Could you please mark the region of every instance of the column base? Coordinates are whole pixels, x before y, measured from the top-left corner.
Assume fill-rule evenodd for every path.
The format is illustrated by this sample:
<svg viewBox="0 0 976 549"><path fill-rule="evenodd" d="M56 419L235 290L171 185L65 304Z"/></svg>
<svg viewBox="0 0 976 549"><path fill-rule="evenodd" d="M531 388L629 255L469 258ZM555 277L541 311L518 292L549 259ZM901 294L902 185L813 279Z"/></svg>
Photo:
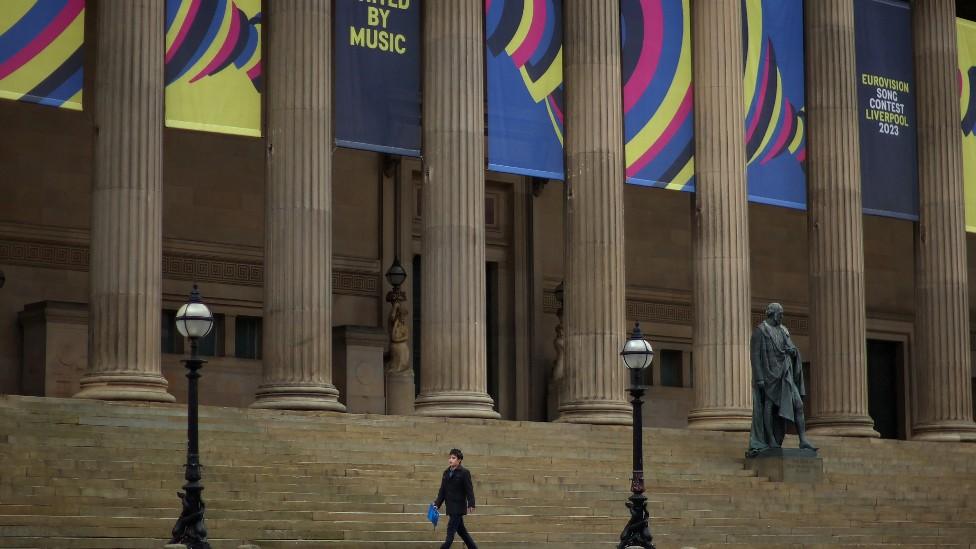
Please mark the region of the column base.
<svg viewBox="0 0 976 549"><path fill-rule="evenodd" d="M921 424L914 426L911 440L921 441L942 442L976 442L976 423L970 421L948 420Z"/></svg>
<svg viewBox="0 0 976 549"><path fill-rule="evenodd" d="M270 384L259 386L255 396L255 402L251 403L251 408L311 411L325 411L346 412L346 407L338 400L339 392L332 384L297 385L293 384Z"/></svg>
<svg viewBox="0 0 976 549"><path fill-rule="evenodd" d="M633 409L631 405L623 401L603 400L587 401L568 402L559 406L559 416L556 422L565 423L603 425L633 425Z"/></svg>
<svg viewBox="0 0 976 549"><path fill-rule="evenodd" d="M752 414L751 409L735 408L703 408L691 410L688 417L688 429L700 430L738 432L750 432L752 421Z"/></svg>
<svg viewBox="0 0 976 549"><path fill-rule="evenodd" d="M470 391L452 391L422 394L418 396L415 402L415 415L427 416L463 418L476 418L499 419L500 415L494 408L494 403L491 397L485 393Z"/></svg>
<svg viewBox="0 0 976 549"><path fill-rule="evenodd" d="M829 436L875 438L880 438L880 434L874 429L874 422L870 417L864 416L823 416L808 418L806 424L806 433L810 436Z"/></svg>
<svg viewBox="0 0 976 549"><path fill-rule="evenodd" d="M411 370L407 375L386 373L385 378L386 397L385 408L386 414L391 415L413 415L414 411L415 388L413 372Z"/></svg>
<svg viewBox="0 0 976 549"><path fill-rule="evenodd" d="M86 374L80 381L80 391L74 395L74 398L116 401L130 401L161 402L168 403L175 402L175 397L167 392L168 384L165 378L160 375L144 374L126 374L117 372L104 374Z"/></svg>

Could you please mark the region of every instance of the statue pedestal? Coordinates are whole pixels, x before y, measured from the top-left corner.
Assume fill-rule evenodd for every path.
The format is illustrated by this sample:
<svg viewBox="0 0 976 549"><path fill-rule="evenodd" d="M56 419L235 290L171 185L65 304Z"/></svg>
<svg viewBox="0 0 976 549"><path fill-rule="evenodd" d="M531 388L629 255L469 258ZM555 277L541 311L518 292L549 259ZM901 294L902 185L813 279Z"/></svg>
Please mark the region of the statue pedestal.
<svg viewBox="0 0 976 549"><path fill-rule="evenodd" d="M751 457L745 458L745 468L755 471L758 476L765 477L774 482L783 482L816 484L823 481L823 461L814 450L790 448L771 448Z"/></svg>

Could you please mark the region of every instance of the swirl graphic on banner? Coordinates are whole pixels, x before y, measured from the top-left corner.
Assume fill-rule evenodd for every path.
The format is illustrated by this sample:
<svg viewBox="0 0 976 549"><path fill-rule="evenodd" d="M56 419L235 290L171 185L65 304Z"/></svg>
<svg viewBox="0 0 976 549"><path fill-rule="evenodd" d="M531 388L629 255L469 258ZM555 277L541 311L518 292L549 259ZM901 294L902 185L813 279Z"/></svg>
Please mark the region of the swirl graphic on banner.
<svg viewBox="0 0 976 549"><path fill-rule="evenodd" d="M166 125L172 127L253 136L261 136L261 93L264 86L261 53L261 33L262 17L260 0L166 0L165 27L166 32L164 80L166 99Z"/></svg>
<svg viewBox="0 0 976 549"><path fill-rule="evenodd" d="M964 80L962 70L957 70L958 86L958 91L961 99L962 109L962 113L961 128L964 136L971 136L976 135L976 66L971 66L966 71L966 76Z"/></svg>
<svg viewBox="0 0 976 549"><path fill-rule="evenodd" d="M564 138L564 93L562 69L562 0L485 0L486 20L488 24L487 47L492 56L498 56L504 53L520 72L524 84L535 103L545 103L554 132L561 145Z"/></svg>
<svg viewBox="0 0 976 549"><path fill-rule="evenodd" d="M4 0L0 16L0 97L81 111L82 105L84 18L85 0Z"/></svg>
<svg viewBox="0 0 976 549"><path fill-rule="evenodd" d="M764 11L761 0L742 0L744 64L744 97L747 110L746 121L746 143L748 164L758 163L764 165L789 151L805 171L806 150L805 145L805 108L802 104L798 109L784 93L783 76L779 67L773 41L764 28Z"/></svg>
<svg viewBox="0 0 976 549"><path fill-rule="evenodd" d="M962 138L962 154L965 212L965 223L967 232L976 232L976 23L960 18L956 19L958 56L957 79L957 89L959 94Z"/></svg>
<svg viewBox="0 0 976 549"><path fill-rule="evenodd" d="M262 90L262 69L260 61L259 32L256 26L261 24L262 13L250 18L231 0L168 0L166 7L166 29L168 46L165 55L165 84L170 85L192 69L196 69L188 83L194 83L204 77L213 75L233 65L239 70L243 69L258 92ZM176 33L170 42L171 33Z"/></svg>
<svg viewBox="0 0 976 549"><path fill-rule="evenodd" d="M622 67L626 171L627 181L631 183L689 191L694 191L694 131L689 0L621 0Z"/></svg>

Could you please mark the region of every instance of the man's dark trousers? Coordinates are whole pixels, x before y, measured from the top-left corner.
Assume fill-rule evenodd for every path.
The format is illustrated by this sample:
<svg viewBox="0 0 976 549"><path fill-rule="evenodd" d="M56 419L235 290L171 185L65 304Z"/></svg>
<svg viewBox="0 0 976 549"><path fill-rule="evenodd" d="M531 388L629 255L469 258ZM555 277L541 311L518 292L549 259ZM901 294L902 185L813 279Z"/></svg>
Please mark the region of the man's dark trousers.
<svg viewBox="0 0 976 549"><path fill-rule="evenodd" d="M463 521L464 515L449 515L449 519L447 527L447 534L446 541L442 544L441 549L446 549L450 548L455 537L455 533L460 536L468 549L477 549L477 546L471 537L466 528Z"/></svg>

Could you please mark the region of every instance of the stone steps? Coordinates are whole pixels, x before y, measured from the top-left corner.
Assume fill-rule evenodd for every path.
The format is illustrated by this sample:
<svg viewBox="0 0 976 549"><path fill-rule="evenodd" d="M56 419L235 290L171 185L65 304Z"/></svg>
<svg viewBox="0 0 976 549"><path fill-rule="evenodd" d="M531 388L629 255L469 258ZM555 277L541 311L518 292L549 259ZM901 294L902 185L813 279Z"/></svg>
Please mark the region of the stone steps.
<svg viewBox="0 0 976 549"><path fill-rule="evenodd" d="M235 548L245 540L267 548L438 547L444 526L435 532L422 517L444 467L446 448L460 445L474 474L480 510L466 522L484 547L612 547L625 522L631 452L629 428L493 421L202 408L201 440L208 525L214 549ZM941 445L938 461L931 458L931 447L914 442L822 439L826 483L816 486L775 484L742 469L744 435L647 428L645 463L652 527L658 549L690 547L969 547L976 544L976 446ZM176 517L185 451L185 409L177 405L138 405L0 396L0 547L53 547L73 549L161 547Z"/></svg>

